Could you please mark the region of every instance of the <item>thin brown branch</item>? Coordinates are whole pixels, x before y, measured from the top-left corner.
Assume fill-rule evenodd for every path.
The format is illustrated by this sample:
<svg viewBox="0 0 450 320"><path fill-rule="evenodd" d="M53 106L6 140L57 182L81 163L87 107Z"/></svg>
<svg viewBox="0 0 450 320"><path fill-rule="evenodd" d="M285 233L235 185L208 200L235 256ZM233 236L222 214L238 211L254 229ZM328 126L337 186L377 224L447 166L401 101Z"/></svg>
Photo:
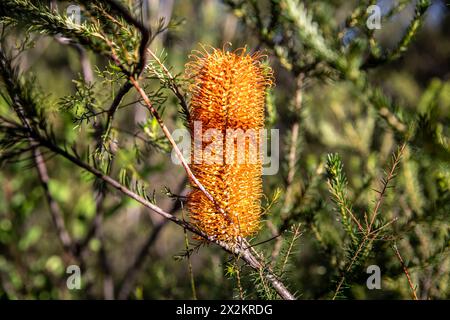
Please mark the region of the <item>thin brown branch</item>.
<svg viewBox="0 0 450 320"><path fill-rule="evenodd" d="M303 98L303 84L304 74L302 73L297 76L296 82L296 87L294 103L294 109L296 120L292 126L291 132L292 131L289 155L288 168L289 166L287 181L288 189L291 186L294 180L294 176L296 171L296 167L298 150L298 142L300 127L300 123L299 121ZM287 196L285 197L289 200Z"/></svg>
<svg viewBox="0 0 450 320"><path fill-rule="evenodd" d="M299 238L301 235L300 229L301 225L301 224L296 225L298 226L293 226L292 230L293 234L290 244L285 256L281 269L281 273L283 273L287 264L288 260L289 257L293 249L295 243Z"/></svg>
<svg viewBox="0 0 450 320"><path fill-rule="evenodd" d="M394 244L392 247L393 250L396 256L400 262L404 273L405 273L408 283L412 293L412 296L414 300L418 300L418 298L416 292L416 288L411 279L407 266L406 266L402 257L399 251L397 246Z"/></svg>
<svg viewBox="0 0 450 320"><path fill-rule="evenodd" d="M396 170L400 163L402 156L407 144L406 140L398 149L396 153L394 153L390 167L387 172L385 177L382 181L382 187L380 191L377 191L378 196L377 196L374 208L372 212L372 216L369 223L367 216L365 214L366 224L365 234L358 247L354 255L349 263L345 269L341 278L336 288L334 295L332 299L336 299L346 278L345 273L349 272L359 256L363 249L366 245L370 245L375 239L379 232L386 227L396 221L396 218L377 229L372 230L375 220L378 215L389 184L395 176Z"/></svg>
<svg viewBox="0 0 450 320"><path fill-rule="evenodd" d="M286 190L284 199L282 215L284 219L289 219L285 215L292 209L293 197L293 185L295 174L297 170L298 144L300 129L300 123L299 121L303 98L303 84L304 74L300 73L297 77L296 82L294 102L294 113L295 120L291 127L291 133L288 157L288 173L286 181ZM281 250L283 238L281 237L277 237L272 253L272 263L274 264ZM299 181L300 191L299 189L300 194L302 189L301 181ZM276 231L271 233L276 236Z"/></svg>
<svg viewBox="0 0 450 320"><path fill-rule="evenodd" d="M281 251L282 247L283 240L281 236L281 233L278 233L278 229L275 226L271 220L266 220L266 224L271 232L272 236L267 242L272 240L276 240L275 241L271 254L271 264L272 268L275 265L277 257L278 257Z"/></svg>
<svg viewBox="0 0 450 320"><path fill-rule="evenodd" d="M345 269L336 289L334 294L332 300L335 300L337 297L344 282L346 278L345 273L349 272L359 256L365 245L367 240L367 237L364 237L363 242L362 240L358 247L358 248L355 253L347 267Z"/></svg>
<svg viewBox="0 0 450 320"><path fill-rule="evenodd" d="M360 232L364 232L364 230L361 223L360 222L355 216L352 211L348 208L346 208L346 210L349 214L352 219L357 225Z"/></svg>
<svg viewBox="0 0 450 320"><path fill-rule="evenodd" d="M145 92L134 77L130 76L130 80L142 98L145 104L148 109L158 122L164 134L173 148L175 152L177 157L181 163L189 178L191 182L203 192L209 201L213 203L218 211L228 219L230 219L228 214L220 207L218 203L214 198L205 188L201 183L195 176L183 156L181 152L167 127Z"/></svg>
<svg viewBox="0 0 450 320"><path fill-rule="evenodd" d="M218 240L213 237L208 236L191 224L170 214L141 196L132 191L118 182L116 180L93 167L47 140L36 137L43 146L65 158L79 167L84 169L105 182L112 187L117 190L163 217L175 223L181 227L197 235L206 240L219 246L224 250L238 256L252 268L260 272L264 270L264 275L267 281L269 281L281 298L288 300L294 300L295 298L273 272L269 269L265 268L264 264L258 260L255 256L252 248L248 246L246 241L234 243L232 244Z"/></svg>
<svg viewBox="0 0 450 320"><path fill-rule="evenodd" d="M130 82L131 82L142 98L144 103L151 113L155 118L160 126L164 134L173 148L176 154L188 176L189 180L204 193L208 200L214 204L216 208L227 220L231 221L228 214L222 209L214 198L204 187L192 172L189 166L183 156L171 134L157 111L154 107L147 95L138 82L140 74L140 72L138 73L136 78L132 75L126 72L126 68L121 64L114 50L112 43L105 36L105 40L111 48L111 58L117 65L127 75ZM119 4L112 0L109 0L113 8L120 11L120 13L125 15L124 19L137 27L143 33L142 36L144 38L144 33L148 30L137 21L133 21L134 19L128 11ZM145 67L147 48L144 48L144 50L141 54L139 64L143 64ZM140 25L144 28L142 29L138 26Z"/></svg>
<svg viewBox="0 0 450 320"><path fill-rule="evenodd" d="M23 109L22 99L19 93L13 92L14 84L17 80L12 75L14 74L10 62L3 51L0 51L0 62L3 74L3 78L8 88L9 93L13 101L12 107L25 128L27 129L27 134L29 142L33 155L33 159L37 169L39 178L49 205L50 213L59 238L65 251L75 256L73 242L65 226L63 216L59 206L50 194L49 185L49 178L47 169L42 155L38 147L38 143L31 137L32 127Z"/></svg>
<svg viewBox="0 0 450 320"><path fill-rule="evenodd" d="M184 229L184 234L185 248L188 253L187 256L188 271L190 279L190 283L191 287L193 300L197 300L197 296L195 283L195 279L192 264L191 258L191 254L189 251L189 240L188 235L186 229ZM185 218L184 211L182 208L182 217L183 221Z"/></svg>
<svg viewBox="0 0 450 320"><path fill-rule="evenodd" d="M241 282L241 277L240 268L237 262L238 261L235 261L236 275L237 282L237 286L239 291L239 298L242 300L244 300L244 291Z"/></svg>
<svg viewBox="0 0 450 320"><path fill-rule="evenodd" d="M58 237L65 251L73 254L74 252L73 241L66 228L62 212L57 202L53 198L50 192L49 187L49 178L47 168L41 153L39 149L36 146L33 150L34 160L38 174L40 182L45 194L49 208L52 220L57 232Z"/></svg>
<svg viewBox="0 0 450 320"><path fill-rule="evenodd" d="M108 136L112 126L114 117L116 112L120 105L124 97L129 91L133 86L132 85L128 80L127 82L122 85L110 106L107 112L107 121L105 127L105 131L104 136Z"/></svg>
<svg viewBox="0 0 450 320"><path fill-rule="evenodd" d="M397 168L400 163L402 156L407 144L408 143L404 142L393 156L392 162L389 170L386 176L382 182L382 189L378 192L378 196L372 214L371 220L369 225L367 228L367 232L370 232L377 216L380 208L384 199L385 193L391 180L395 177L395 173Z"/></svg>

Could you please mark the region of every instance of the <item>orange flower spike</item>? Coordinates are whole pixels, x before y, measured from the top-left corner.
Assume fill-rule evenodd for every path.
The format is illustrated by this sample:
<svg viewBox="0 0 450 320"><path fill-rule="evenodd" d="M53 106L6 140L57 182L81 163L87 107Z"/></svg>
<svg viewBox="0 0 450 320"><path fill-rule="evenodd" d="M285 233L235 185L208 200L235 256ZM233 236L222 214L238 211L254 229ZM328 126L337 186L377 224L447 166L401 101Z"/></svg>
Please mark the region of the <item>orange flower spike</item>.
<svg viewBox="0 0 450 320"><path fill-rule="evenodd" d="M262 192L262 162L258 153L256 161L249 161L252 147L259 147L259 131L264 128L264 105L266 88L272 84L272 70L261 66L262 55L258 53L249 55L244 48L234 52L212 49L212 52L198 52L193 61L187 64L186 76L195 79L190 89L192 96L190 104L190 127L193 140L194 136L195 123L201 124L201 128L203 159L197 162L194 153L195 148L193 142L191 154L191 167L194 174L227 215L221 214L213 203L206 198L202 191L194 187L188 197L187 205L191 222L208 235L224 241L234 241L238 236L245 237L256 233L260 226L260 200ZM258 135L256 140L246 142L244 146L245 162L239 162L234 158L239 154L237 140L233 140L231 147L235 152L230 155L227 151L227 133L240 128L245 134L251 129ZM215 158L223 161L208 162L204 152L212 142L221 147L218 152L211 153ZM207 141L205 132L212 128L223 135L219 141Z"/></svg>

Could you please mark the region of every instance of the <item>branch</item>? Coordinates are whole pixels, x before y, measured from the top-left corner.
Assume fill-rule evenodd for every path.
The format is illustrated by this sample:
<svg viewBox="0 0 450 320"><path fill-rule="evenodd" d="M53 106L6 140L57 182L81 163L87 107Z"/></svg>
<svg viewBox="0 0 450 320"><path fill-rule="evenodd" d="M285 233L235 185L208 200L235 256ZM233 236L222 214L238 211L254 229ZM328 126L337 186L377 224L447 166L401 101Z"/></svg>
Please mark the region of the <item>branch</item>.
<svg viewBox="0 0 450 320"><path fill-rule="evenodd" d="M138 64L141 68L136 77L132 75L128 75L129 80L133 85L143 99L146 106L158 122L164 134L172 146L176 154L187 174L191 182L201 190L205 195L215 206L219 212L225 216L225 218L229 219L228 213L225 212L214 198L204 187L192 172L189 166L183 156L171 134L159 114L138 82L141 72L144 68L147 60L146 55L148 42L141 42L140 53L140 59ZM109 2L113 8L119 11L127 22L131 23L141 31L143 39L150 36L146 27L132 17L127 10L113 0L109 0ZM113 51L112 57L113 61L120 67L123 68Z"/></svg>
<svg viewBox="0 0 450 320"><path fill-rule="evenodd" d="M214 198L205 188L201 183L195 176L189 166L167 127L164 123L162 119L157 111L152 104L144 90L140 86L136 79L135 79L131 75L130 80L142 98L147 108L155 118L158 122L164 134L173 148L177 156L188 176L191 182L203 192L209 201L210 201L214 204L216 208L225 218L229 219L229 215L220 207L218 203Z"/></svg>
<svg viewBox="0 0 450 320"><path fill-rule="evenodd" d="M294 112L293 116L295 120L291 127L291 133L288 157L288 172L286 182L286 190L284 199L282 212L281 214L284 219L288 219L287 214L292 208L293 200L293 186L296 170L297 172L297 165L299 153L298 149L300 130L300 115L303 99L303 86L304 74L300 73L296 79L296 87L294 99ZM274 264L281 251L283 239L282 237L276 237L275 244L272 253L272 263ZM298 184L300 188L299 192L301 193L302 183L299 178ZM277 234L277 230L273 230L272 234L275 238Z"/></svg>
<svg viewBox="0 0 450 320"><path fill-rule="evenodd" d="M115 113L117 110L124 97L129 91L133 86L132 85L128 80L127 82L123 84L113 101L110 107L107 112L107 117L108 115L107 121L105 127L105 131L104 136L108 136L111 129Z"/></svg>
<svg viewBox="0 0 450 320"><path fill-rule="evenodd" d="M38 142L35 141L31 135L33 127L24 110L24 106L27 103L21 94L23 89L18 78L18 70L13 68L11 65L11 61L6 57L5 47L0 48L0 62L1 74L9 95L12 101L12 107L26 131L26 135L33 155L33 159L37 169L39 178L45 194L49 207L52 220L56 228L57 234L62 244L65 251L71 253L75 258L77 256L73 242L65 226L63 216L59 206L50 193L48 184L50 180L43 156L38 148ZM31 107L35 106L27 106Z"/></svg>
<svg viewBox="0 0 450 320"><path fill-rule="evenodd" d="M295 120L291 128L291 137L289 153L288 160L288 173L286 187L286 192L284 204L285 210L292 202L291 198L292 190L292 183L293 183L297 166L298 146L298 142L300 130L300 121L299 121L303 98L303 84L304 74L302 73L297 76L296 82L296 88L294 102L294 114Z"/></svg>
<svg viewBox="0 0 450 320"><path fill-rule="evenodd" d="M410 288L412 292L412 295L414 300L418 300L418 298L416 292L415 286L414 286L409 273L408 269L405 264L402 257L401 256L397 246L394 244L392 247L393 251L394 249L395 254L399 260L401 264L403 270L407 278L408 283Z"/></svg>
<svg viewBox="0 0 450 320"><path fill-rule="evenodd" d="M296 299L294 297L279 279L272 271L267 269L252 253L252 248L239 242L232 244L224 242L208 236L191 224L183 220L176 217L172 214L165 211L159 207L121 184L114 179L93 167L47 140L37 137L41 145L56 153L89 172L112 187L163 217L173 222L183 228L190 231L204 239L219 246L225 251L238 256L252 268L258 271L265 270L264 274L265 278L269 281L277 292L283 299L290 300Z"/></svg>
<svg viewBox="0 0 450 320"><path fill-rule="evenodd" d="M365 233L351 259L347 266L344 270L344 272L336 288L334 295L332 299L336 299L347 276L346 273L348 273L359 258L364 249L371 244L381 230L396 221L396 219L392 220L389 222L374 230L373 226L384 198L390 182L395 176L396 170L400 163L402 156L407 144L406 140L398 149L396 153L394 153L390 167L389 171L386 173L386 177L382 179L382 189L379 191L377 191L378 195L374 208L372 211L372 215L370 223L369 223L366 215L366 226Z"/></svg>
<svg viewBox="0 0 450 320"><path fill-rule="evenodd" d="M63 215L59 206L57 202L53 198L50 192L49 187L49 178L47 168L41 153L39 149L36 146L33 150L34 161L38 173L39 179L45 194L49 208L52 220L55 226L57 233L59 239L62 244L65 251L70 253L76 256L74 249L73 242L65 226Z"/></svg>
<svg viewBox="0 0 450 320"><path fill-rule="evenodd" d="M407 144L405 141L402 145L393 156L391 166L389 171L386 176L382 181L382 189L378 193L378 197L374 208L372 213L372 217L369 225L367 229L367 233L371 232L374 222L378 214L384 198L387 189L390 182L395 176L396 170L399 164Z"/></svg>

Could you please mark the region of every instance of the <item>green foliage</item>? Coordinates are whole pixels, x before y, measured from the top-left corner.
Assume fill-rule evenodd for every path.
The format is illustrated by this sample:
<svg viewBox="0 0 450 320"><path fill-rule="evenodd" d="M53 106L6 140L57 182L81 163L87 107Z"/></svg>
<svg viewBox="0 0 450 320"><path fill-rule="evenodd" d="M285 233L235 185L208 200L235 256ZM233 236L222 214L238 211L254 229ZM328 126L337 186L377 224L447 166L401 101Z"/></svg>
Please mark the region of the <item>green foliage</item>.
<svg viewBox="0 0 450 320"><path fill-rule="evenodd" d="M347 196L347 179L343 170L343 165L340 158L338 154L329 154L327 158L327 169L328 181L330 192L333 196L336 203L339 209L343 225L346 231L351 238L354 243L358 242L357 241L356 234L352 227L352 223L351 218L353 215L350 202Z"/></svg>

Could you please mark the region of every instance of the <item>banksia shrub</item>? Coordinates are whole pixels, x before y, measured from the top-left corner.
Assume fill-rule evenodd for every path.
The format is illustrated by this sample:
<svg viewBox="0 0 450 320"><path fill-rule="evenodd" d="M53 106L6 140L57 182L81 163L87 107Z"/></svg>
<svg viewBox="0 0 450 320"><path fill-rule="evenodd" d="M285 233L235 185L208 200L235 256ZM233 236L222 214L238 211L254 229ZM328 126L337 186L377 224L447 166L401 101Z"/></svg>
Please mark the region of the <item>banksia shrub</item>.
<svg viewBox="0 0 450 320"><path fill-rule="evenodd" d="M216 204L209 200L202 191L194 186L188 197L188 208L191 221L206 234L221 240L232 241L239 236L245 237L258 232L261 212L260 199L262 192L262 164L259 147L261 140L260 132L264 127L264 104L266 87L272 83L271 70L264 69L261 65L261 54L249 55L244 48L233 52L213 48L212 52L198 52L187 66L187 76L194 79L191 89L192 98L190 105L190 126L192 139L191 166L194 174L215 200ZM218 206L224 210L225 214L218 210Z"/></svg>

